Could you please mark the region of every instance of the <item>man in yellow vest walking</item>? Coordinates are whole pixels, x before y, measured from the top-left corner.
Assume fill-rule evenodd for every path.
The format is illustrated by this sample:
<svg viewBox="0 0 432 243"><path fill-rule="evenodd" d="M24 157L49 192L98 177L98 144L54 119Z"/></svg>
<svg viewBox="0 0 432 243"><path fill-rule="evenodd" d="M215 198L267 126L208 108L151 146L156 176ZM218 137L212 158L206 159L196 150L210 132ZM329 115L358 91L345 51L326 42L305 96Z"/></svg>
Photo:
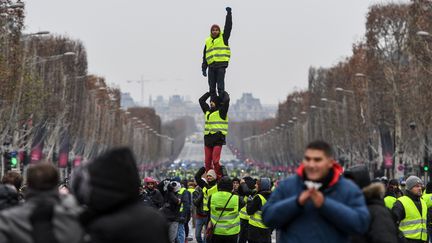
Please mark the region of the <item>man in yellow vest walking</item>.
<svg viewBox="0 0 432 243"><path fill-rule="evenodd" d="M399 198L394 204L392 211L395 216L397 222L399 226L399 230L402 232L408 243L426 242L428 237L427 232L427 206L425 202L422 198L422 187L423 183L420 178L414 176L410 176L406 181L406 195Z"/></svg>
<svg viewBox="0 0 432 243"><path fill-rule="evenodd" d="M216 97L216 87L217 85L218 95L223 97L225 73L230 59L231 53L228 41L230 37L232 26L232 19L231 8L227 6L226 10L227 12L224 29L222 32L219 26L215 24L211 26L210 36L206 40L206 41L203 53L203 57L202 70L203 76L208 77L209 91L212 97ZM208 76L207 73L207 67L208 69Z"/></svg>
<svg viewBox="0 0 432 243"><path fill-rule="evenodd" d="M214 179L220 179L222 175L222 169L219 161L221 156L222 146L226 144L225 138L228 133L228 114L229 104L230 98L228 93L224 91L224 97L222 100L219 96L211 97L210 102L210 107L206 102L211 95L208 91L199 100L200 106L205 116L204 118L205 122L204 133L205 155L205 171L207 172L213 168L216 173L218 177Z"/></svg>

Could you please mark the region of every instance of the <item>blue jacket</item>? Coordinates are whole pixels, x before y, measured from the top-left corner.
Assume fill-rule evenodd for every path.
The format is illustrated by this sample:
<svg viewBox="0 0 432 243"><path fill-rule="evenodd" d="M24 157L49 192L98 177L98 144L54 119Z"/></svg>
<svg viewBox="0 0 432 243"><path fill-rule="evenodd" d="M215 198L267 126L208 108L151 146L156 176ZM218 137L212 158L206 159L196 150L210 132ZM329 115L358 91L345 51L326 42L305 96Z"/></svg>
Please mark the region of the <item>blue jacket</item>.
<svg viewBox="0 0 432 243"><path fill-rule="evenodd" d="M304 184L301 176L295 175L281 182L268 200L263 209L263 220L266 225L273 228L279 229L281 233L279 242L284 243L288 242L291 243L340 243L349 242L349 236L353 234L362 234L368 231L370 216L361 190L354 183L342 177L336 179L335 183L323 191L325 199L321 208L316 209L310 199L302 208L297 201L298 197L304 189Z"/></svg>

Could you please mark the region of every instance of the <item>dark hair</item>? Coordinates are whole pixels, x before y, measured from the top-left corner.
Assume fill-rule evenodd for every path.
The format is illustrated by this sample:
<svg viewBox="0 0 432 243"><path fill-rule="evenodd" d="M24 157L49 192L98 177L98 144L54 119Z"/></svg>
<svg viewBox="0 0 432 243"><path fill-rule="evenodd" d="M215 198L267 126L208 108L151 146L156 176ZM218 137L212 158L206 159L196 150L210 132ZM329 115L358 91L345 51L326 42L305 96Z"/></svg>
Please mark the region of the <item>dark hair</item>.
<svg viewBox="0 0 432 243"><path fill-rule="evenodd" d="M428 194L432 193L432 181L429 181L426 185L426 193L428 193Z"/></svg>
<svg viewBox="0 0 432 243"><path fill-rule="evenodd" d="M232 179L233 182L237 181L236 182L240 183L240 179L236 177Z"/></svg>
<svg viewBox="0 0 432 243"><path fill-rule="evenodd" d="M19 191L21 187L23 179L21 175L18 173L14 171L9 171L3 176L2 181L2 183L5 184L9 184L15 186L18 192Z"/></svg>
<svg viewBox="0 0 432 243"><path fill-rule="evenodd" d="M59 175L57 170L52 164L48 163L40 163L29 167L28 171L27 172L27 183L29 188L37 190L50 190L56 188L59 182Z"/></svg>
<svg viewBox="0 0 432 243"><path fill-rule="evenodd" d="M326 142L319 140L309 143L306 147L306 150L310 149L313 150L318 150L323 151L325 155L329 157L333 157L333 150L331 146L331 145Z"/></svg>

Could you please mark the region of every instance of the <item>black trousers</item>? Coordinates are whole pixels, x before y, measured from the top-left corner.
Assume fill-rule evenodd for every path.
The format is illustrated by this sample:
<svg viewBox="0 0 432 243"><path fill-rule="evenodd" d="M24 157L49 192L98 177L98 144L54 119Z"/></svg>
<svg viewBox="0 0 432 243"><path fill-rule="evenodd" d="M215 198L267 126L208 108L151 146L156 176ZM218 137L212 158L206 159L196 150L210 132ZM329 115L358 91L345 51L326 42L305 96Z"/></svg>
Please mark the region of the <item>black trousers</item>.
<svg viewBox="0 0 432 243"><path fill-rule="evenodd" d="M224 82L226 70L226 67L219 67L215 68L213 67L209 67L208 72L208 76L209 92L212 97L216 97L216 87L219 94L217 95L222 96L225 89L224 86Z"/></svg>
<svg viewBox="0 0 432 243"><path fill-rule="evenodd" d="M240 223L241 231L240 229L239 239L238 243L246 243L248 238L248 232L249 222L247 220L241 219L240 218Z"/></svg>
<svg viewBox="0 0 432 243"><path fill-rule="evenodd" d="M238 241L238 235L232 235L228 236L222 235L213 235L213 237L211 243L237 243Z"/></svg>

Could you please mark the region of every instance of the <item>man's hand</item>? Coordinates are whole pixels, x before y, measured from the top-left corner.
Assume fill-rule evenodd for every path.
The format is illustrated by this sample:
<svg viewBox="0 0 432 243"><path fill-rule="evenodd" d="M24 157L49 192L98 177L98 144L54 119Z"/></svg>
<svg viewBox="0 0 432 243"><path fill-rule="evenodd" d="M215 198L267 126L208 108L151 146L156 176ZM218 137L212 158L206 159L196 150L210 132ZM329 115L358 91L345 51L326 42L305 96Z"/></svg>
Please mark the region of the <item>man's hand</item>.
<svg viewBox="0 0 432 243"><path fill-rule="evenodd" d="M205 69L202 70L202 75L205 77L207 77L207 73Z"/></svg>
<svg viewBox="0 0 432 243"><path fill-rule="evenodd" d="M307 201L311 196L311 192L310 190L306 190L302 192L298 198L298 203L302 206L304 206Z"/></svg>
<svg viewBox="0 0 432 243"><path fill-rule="evenodd" d="M322 192L315 189L311 189L310 192L311 190L310 196L316 208L321 208L324 202L324 196Z"/></svg>
<svg viewBox="0 0 432 243"><path fill-rule="evenodd" d="M226 9L227 13L231 13L232 10L231 7L226 7Z"/></svg>

